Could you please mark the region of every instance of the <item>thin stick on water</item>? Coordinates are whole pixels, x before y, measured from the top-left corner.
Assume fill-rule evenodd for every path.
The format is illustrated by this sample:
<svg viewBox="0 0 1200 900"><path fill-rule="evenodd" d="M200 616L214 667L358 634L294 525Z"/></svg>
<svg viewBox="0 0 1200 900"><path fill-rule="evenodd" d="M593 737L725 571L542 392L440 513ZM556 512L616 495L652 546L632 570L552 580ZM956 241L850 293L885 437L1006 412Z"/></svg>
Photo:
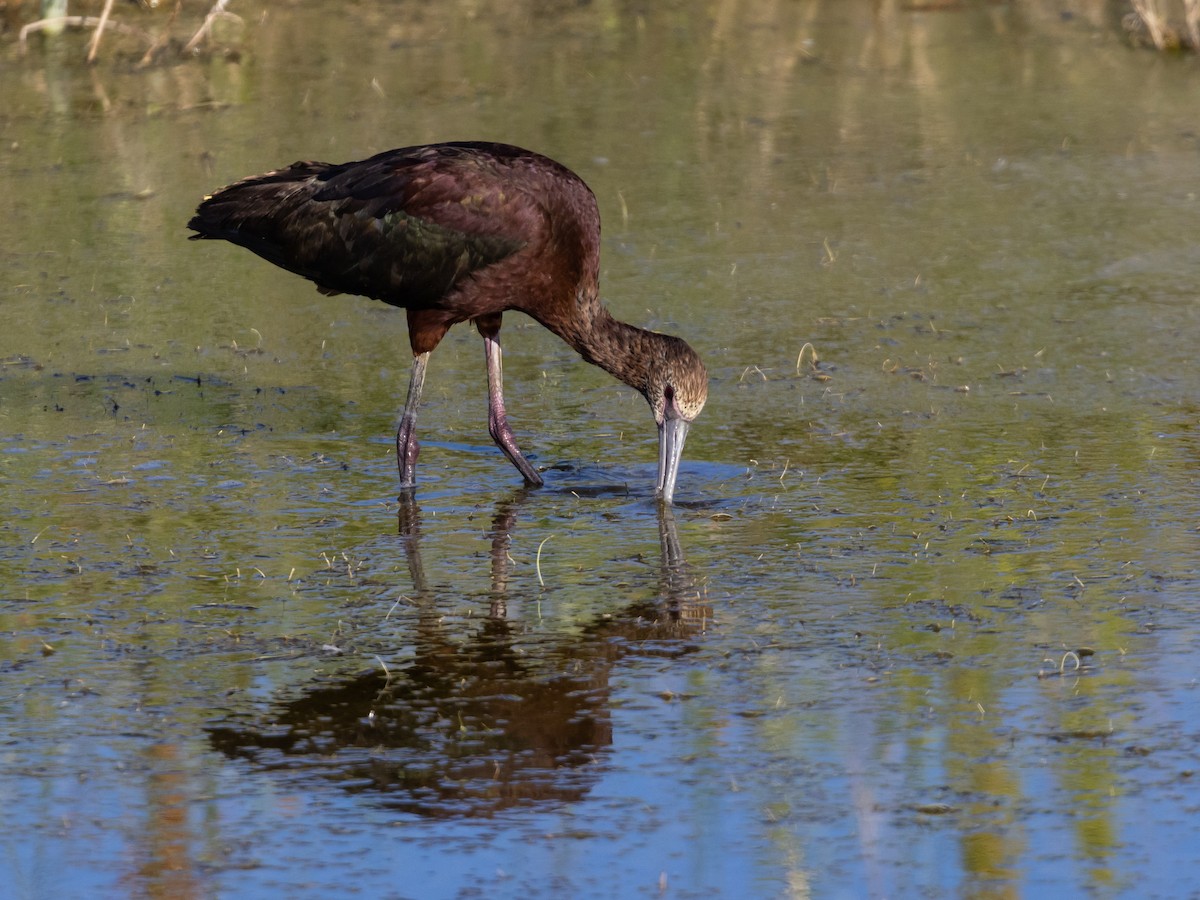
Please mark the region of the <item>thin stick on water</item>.
<svg viewBox="0 0 1200 900"><path fill-rule="evenodd" d="M157 54L169 44L172 27L178 18L182 9L183 0L176 0L176 4L158 38L153 41L138 64L138 68L144 68L150 65Z"/></svg>
<svg viewBox="0 0 1200 900"><path fill-rule="evenodd" d="M241 18L231 13L227 12L225 8L230 0L216 0L201 26L182 51L185 55L189 53L203 40L207 37L216 19L220 17L226 17L241 22Z"/></svg>
<svg viewBox="0 0 1200 900"><path fill-rule="evenodd" d="M57 26L83 28L100 26L101 19L88 16L65 16L38 20L24 25L18 34L18 42L20 51L23 55L27 50L27 40L30 33L53 28ZM137 36L145 40L150 40L150 36L143 30L111 21L105 26L121 33Z"/></svg>
<svg viewBox="0 0 1200 900"><path fill-rule="evenodd" d="M552 535L546 537L539 545L537 552L535 564L539 583L542 587L546 587L541 573L540 562L542 550L546 542L553 536Z"/></svg>
<svg viewBox="0 0 1200 900"><path fill-rule="evenodd" d="M814 346L811 342L806 342L802 347L796 361L796 371L799 375L806 350L811 354L812 358L811 366L815 369L817 363L819 358Z"/></svg>
<svg viewBox="0 0 1200 900"><path fill-rule="evenodd" d="M89 64L94 62L104 30L108 23L114 0L106 0L90 44L86 59Z"/></svg>
<svg viewBox="0 0 1200 900"><path fill-rule="evenodd" d="M1163 50L1166 46L1166 32L1158 4L1158 0L1131 0L1135 12L1148 29L1153 44L1159 50Z"/></svg>

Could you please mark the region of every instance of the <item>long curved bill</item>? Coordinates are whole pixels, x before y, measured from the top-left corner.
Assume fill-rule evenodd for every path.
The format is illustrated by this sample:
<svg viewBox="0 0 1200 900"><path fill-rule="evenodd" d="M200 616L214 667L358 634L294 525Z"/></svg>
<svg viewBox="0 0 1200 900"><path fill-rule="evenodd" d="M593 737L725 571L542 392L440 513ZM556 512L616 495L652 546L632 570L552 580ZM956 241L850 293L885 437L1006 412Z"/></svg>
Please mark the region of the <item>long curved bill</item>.
<svg viewBox="0 0 1200 900"><path fill-rule="evenodd" d="M684 445L690 423L681 418L667 418L659 426L659 455L656 494L663 504L671 504Z"/></svg>

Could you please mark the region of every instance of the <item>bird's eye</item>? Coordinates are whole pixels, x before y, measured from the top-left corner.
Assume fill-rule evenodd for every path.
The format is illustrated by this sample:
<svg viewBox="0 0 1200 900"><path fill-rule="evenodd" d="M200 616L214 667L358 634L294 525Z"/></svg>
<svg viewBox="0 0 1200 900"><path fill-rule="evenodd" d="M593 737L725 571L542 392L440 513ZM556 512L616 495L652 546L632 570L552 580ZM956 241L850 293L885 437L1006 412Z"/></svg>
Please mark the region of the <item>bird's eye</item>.
<svg viewBox="0 0 1200 900"><path fill-rule="evenodd" d="M674 400L675 392L673 386L667 384L664 389L664 398L668 404Z"/></svg>

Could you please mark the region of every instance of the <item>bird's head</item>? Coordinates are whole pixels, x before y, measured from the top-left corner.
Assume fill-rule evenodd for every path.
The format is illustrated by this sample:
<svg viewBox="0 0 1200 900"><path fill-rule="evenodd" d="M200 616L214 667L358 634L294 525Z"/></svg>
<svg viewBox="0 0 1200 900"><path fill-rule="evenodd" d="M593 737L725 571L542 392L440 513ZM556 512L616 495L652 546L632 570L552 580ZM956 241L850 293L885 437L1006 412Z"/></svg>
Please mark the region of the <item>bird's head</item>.
<svg viewBox="0 0 1200 900"><path fill-rule="evenodd" d="M666 420L677 419L690 423L700 414L706 402L708 381L706 369L696 352L682 339L667 335L657 335L661 342L662 350L659 358L649 372L645 393L658 425L662 426Z"/></svg>
<svg viewBox="0 0 1200 900"><path fill-rule="evenodd" d="M707 372L699 357L683 339L659 334L661 354L649 370L645 394L652 409L659 432L659 455L657 493L663 503L671 503L688 428L704 407L707 397Z"/></svg>

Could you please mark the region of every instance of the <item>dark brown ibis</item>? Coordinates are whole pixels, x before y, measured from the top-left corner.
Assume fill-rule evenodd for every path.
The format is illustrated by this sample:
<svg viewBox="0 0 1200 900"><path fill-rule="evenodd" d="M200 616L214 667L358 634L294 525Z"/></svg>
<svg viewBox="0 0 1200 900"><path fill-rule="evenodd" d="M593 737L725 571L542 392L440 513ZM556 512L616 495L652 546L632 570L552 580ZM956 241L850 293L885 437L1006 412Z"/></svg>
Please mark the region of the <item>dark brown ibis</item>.
<svg viewBox="0 0 1200 900"><path fill-rule="evenodd" d="M484 340L489 389L489 430L493 440L533 487L544 481L520 451L507 420L503 394L499 334L503 314L511 309L527 314L560 337L586 360L642 393L651 406L659 432L657 495L670 504L688 427L705 405L708 375L699 357L683 339L638 328L614 319L599 298L600 219L595 197L584 181L566 167L542 155L503 143L453 142L391 150L361 161L338 164L307 162L239 181L205 198L189 223L193 239L218 238L246 247L267 260L314 282L321 293L363 295L406 309L414 361L407 399L397 432L396 451L402 488L413 488L419 447L414 428L429 356L452 325L471 320Z"/></svg>

